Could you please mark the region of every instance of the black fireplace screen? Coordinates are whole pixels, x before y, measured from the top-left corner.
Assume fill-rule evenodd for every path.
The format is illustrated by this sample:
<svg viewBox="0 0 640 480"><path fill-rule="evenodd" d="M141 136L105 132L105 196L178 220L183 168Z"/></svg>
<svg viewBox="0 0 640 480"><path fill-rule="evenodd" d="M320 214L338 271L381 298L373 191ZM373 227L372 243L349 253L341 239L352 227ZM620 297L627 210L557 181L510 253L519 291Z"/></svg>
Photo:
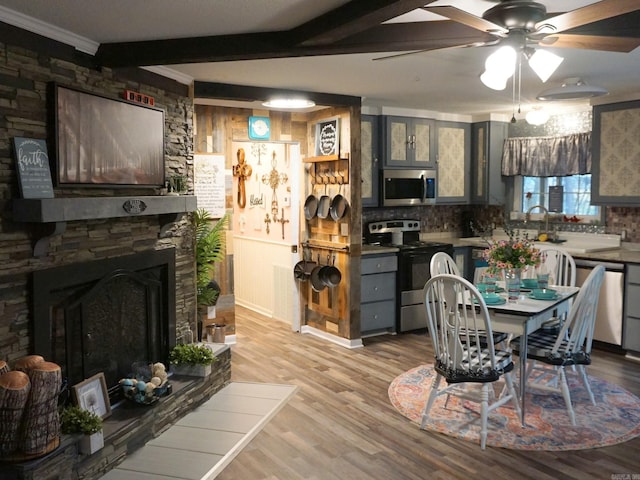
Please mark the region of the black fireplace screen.
<svg viewBox="0 0 640 480"><path fill-rule="evenodd" d="M168 249L72 265L34 272L34 334L35 352L60 365L68 383L72 385L99 372L104 372L111 400L116 401L119 396L118 380L129 375L135 362L166 362L169 350L175 343L175 255L173 249Z"/></svg>

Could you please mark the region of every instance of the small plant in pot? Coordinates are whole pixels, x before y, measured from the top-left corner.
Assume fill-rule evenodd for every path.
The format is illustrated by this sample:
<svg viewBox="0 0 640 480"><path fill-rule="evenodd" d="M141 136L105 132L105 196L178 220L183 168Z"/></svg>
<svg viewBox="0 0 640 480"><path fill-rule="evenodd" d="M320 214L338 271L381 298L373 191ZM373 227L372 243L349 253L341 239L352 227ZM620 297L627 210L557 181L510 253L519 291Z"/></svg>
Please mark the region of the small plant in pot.
<svg viewBox="0 0 640 480"><path fill-rule="evenodd" d="M62 433L69 434L84 434L80 442L80 451L84 454L92 454L99 450L104 446L103 430L103 421L100 416L88 410L84 410L78 406L67 406L62 411L60 415L61 429Z"/></svg>
<svg viewBox="0 0 640 480"><path fill-rule="evenodd" d="M211 366L217 359L213 353L213 351L206 346L201 344L178 344L170 351L169 359L172 366L173 373L179 375L202 376L200 377L208 376L211 372Z"/></svg>

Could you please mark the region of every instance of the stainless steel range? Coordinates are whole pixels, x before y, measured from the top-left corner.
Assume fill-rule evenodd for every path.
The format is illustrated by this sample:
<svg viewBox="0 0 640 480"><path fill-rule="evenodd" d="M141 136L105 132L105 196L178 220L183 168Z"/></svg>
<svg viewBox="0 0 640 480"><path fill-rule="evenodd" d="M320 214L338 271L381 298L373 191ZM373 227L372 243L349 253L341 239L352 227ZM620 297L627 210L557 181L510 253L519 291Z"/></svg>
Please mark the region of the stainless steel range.
<svg viewBox="0 0 640 480"><path fill-rule="evenodd" d="M422 296L424 284L430 277L430 262L433 255L438 252L443 251L453 256L453 244L423 241L419 239L421 224L420 220L410 220L403 219L372 222L365 227L365 243L399 247L396 289L396 331L399 333L428 327Z"/></svg>

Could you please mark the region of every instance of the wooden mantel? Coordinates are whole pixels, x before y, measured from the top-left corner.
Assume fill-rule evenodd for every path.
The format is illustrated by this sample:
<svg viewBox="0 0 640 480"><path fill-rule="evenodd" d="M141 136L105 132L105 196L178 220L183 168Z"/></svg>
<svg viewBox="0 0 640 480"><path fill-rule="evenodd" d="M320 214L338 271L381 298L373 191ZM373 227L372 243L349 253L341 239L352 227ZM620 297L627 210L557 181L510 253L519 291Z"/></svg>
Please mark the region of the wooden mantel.
<svg viewBox="0 0 640 480"><path fill-rule="evenodd" d="M14 199L12 203L14 221L52 225L51 232L39 238L34 246L34 256L41 256L47 253L50 238L64 233L67 221L71 221L155 215L159 216L161 234L186 213L195 211L197 207L197 200L195 196L185 195L178 196L133 196L111 197L80 197L37 199Z"/></svg>

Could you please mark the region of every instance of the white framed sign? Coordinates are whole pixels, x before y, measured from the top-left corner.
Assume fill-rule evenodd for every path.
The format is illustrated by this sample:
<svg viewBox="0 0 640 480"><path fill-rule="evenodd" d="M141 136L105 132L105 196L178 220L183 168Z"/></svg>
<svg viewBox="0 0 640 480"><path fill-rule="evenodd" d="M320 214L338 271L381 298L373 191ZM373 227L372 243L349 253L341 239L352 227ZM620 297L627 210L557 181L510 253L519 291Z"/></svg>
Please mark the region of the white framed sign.
<svg viewBox="0 0 640 480"><path fill-rule="evenodd" d="M214 154L198 154L194 156L194 193L197 198L198 208L203 208L214 218L221 218L225 213L225 159L224 155Z"/></svg>

